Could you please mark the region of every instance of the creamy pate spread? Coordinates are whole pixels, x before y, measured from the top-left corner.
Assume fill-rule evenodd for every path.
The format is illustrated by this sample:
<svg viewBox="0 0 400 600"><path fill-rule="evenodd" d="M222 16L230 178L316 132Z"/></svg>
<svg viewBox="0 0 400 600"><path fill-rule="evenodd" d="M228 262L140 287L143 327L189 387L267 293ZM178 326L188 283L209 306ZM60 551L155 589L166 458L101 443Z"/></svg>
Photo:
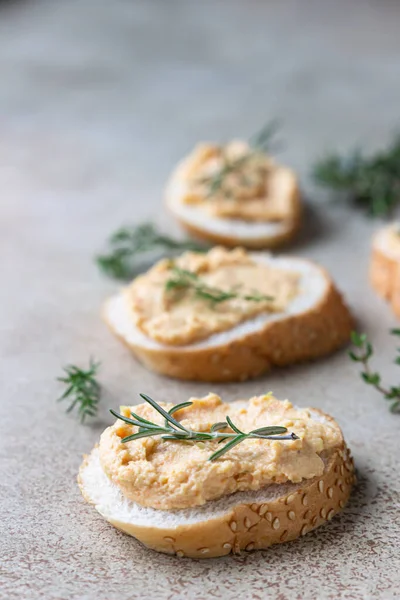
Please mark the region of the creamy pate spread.
<svg viewBox="0 0 400 600"><path fill-rule="evenodd" d="M215 333L228 330L240 323L262 313L284 312L288 305L299 292L299 273L272 267L266 262L257 261L243 249L227 250L220 247L216 247L204 254L189 252L174 260L162 260L146 273L136 278L132 284L126 289L125 293L135 325L146 335L159 342L171 345L181 345L190 344L209 337ZM169 287L168 282L176 280L180 273L184 278L183 285ZM218 296L221 291L232 296L223 301L214 302L212 296ZM199 289L207 293L199 294ZM184 285L189 280L190 285Z"/></svg>
<svg viewBox="0 0 400 600"><path fill-rule="evenodd" d="M227 414L243 432L270 425L281 425L297 435L300 439L283 441L259 439L246 439L213 462L208 460L211 454L221 447L217 441L200 442L163 440L159 437L147 437L124 443L120 442L122 438L138 431L136 427L119 420L102 434L99 446L100 459L103 469L112 482L121 490L124 496L143 506L164 510L190 508L238 491L258 490L268 484L300 481L322 475L324 471L323 453L341 445L342 435L338 425L333 421L311 416L309 409L297 409L288 401L279 401L269 394L251 398L249 402L224 403L215 393L202 398L192 398L192 406L177 411L174 415L184 426L198 432L208 432L214 423L225 421ZM148 420L157 423L163 423L163 417L148 404L132 407L121 407L121 413L129 417L131 410ZM172 403L160 403L167 411L173 407Z"/></svg>
<svg viewBox="0 0 400 600"><path fill-rule="evenodd" d="M391 254L400 256L400 223L394 223L389 226L385 228L385 246L389 252Z"/></svg>
<svg viewBox="0 0 400 600"><path fill-rule="evenodd" d="M247 142L233 141L224 146L203 143L197 146L185 162L180 172L185 191L181 197L181 203L188 205L194 205L214 217L239 219L249 221L279 221L293 218L292 191L296 184L295 176L290 169L278 165L268 156L262 152L253 150Z"/></svg>

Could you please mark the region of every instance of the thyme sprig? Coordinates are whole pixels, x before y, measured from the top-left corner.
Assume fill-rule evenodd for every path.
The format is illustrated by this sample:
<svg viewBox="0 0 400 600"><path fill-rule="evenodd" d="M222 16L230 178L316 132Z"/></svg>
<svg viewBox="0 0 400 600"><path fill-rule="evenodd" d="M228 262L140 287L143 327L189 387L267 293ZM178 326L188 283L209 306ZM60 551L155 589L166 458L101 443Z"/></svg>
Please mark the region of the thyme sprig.
<svg viewBox="0 0 400 600"><path fill-rule="evenodd" d="M161 252L166 255L170 255L176 252L188 250L195 251L204 251L204 247L190 240L177 240L159 232L153 224L149 223L144 223L138 226L120 228L109 239L110 251L106 254L97 256L96 261L101 270L106 274L117 279L128 279L134 275L135 261L144 254L156 251Z"/></svg>
<svg viewBox="0 0 400 600"><path fill-rule="evenodd" d="M182 425L173 415L179 410L191 406L193 402L185 402L174 406L168 412L164 409L154 400L145 394L140 394L141 398L153 407L164 419L163 425L152 422L131 411L131 419L110 409L112 415L130 425L137 427L138 431L121 439L122 443L133 441L146 437L159 436L164 440L177 441L188 441L197 442L216 441L220 443L227 442L223 447L209 456L208 461L215 461L235 446L247 439L266 439L282 441L299 439L297 435L293 433L287 434L287 428L280 426L270 426L258 428L246 433L239 429L227 415L226 421L216 423L211 427L209 432L196 432Z"/></svg>
<svg viewBox="0 0 400 600"><path fill-rule="evenodd" d="M394 207L399 204L400 198L400 134L392 142L386 149L369 156L364 156L358 148L345 157L332 153L316 163L313 169L313 177L317 183L337 191L345 193L345 198L361 206L372 216L388 216Z"/></svg>
<svg viewBox="0 0 400 600"><path fill-rule="evenodd" d="M240 170L248 161L252 160L256 157L269 151L271 147L271 142L279 127L279 122L275 120L265 125L258 133L249 138L250 151L242 156L234 160L229 160L224 153L223 158L224 164L215 174L201 179L201 183L207 184L208 189L207 198L210 198L222 190L227 176ZM229 193L225 191L225 196L229 198ZM244 174L242 180L246 181Z"/></svg>
<svg viewBox="0 0 400 600"><path fill-rule="evenodd" d="M358 352L350 351L349 356L353 361L361 363L363 367L361 374L362 379L369 385L372 385L378 392L382 394L385 399L391 402L390 411L395 413L400 411L400 386L395 386L387 387L382 384L380 374L372 369L370 365L370 359L373 355L374 351L372 345L365 334L359 334L353 331L351 337L353 344ZM395 329L391 330L392 335L400 336L400 329ZM395 359L395 364L400 365L400 353ZM400 352L400 348L397 350Z"/></svg>
<svg viewBox="0 0 400 600"><path fill-rule="evenodd" d="M165 282L165 289L168 291L183 292L187 290L192 290L197 298L208 301L213 304L217 304L235 298L240 298L249 301L257 302L266 301L272 301L273 297L256 293L242 295L233 290L227 291L208 285L202 281L197 274L191 271L172 266L172 277Z"/></svg>
<svg viewBox="0 0 400 600"><path fill-rule="evenodd" d="M100 397L101 389L100 385L96 379L97 372L100 364L95 362L91 358L88 370L82 369L74 365L69 365L63 368L66 376L57 378L57 380L63 383L67 386L65 391L58 401L69 398L71 401L70 405L65 412L69 413L77 406L81 423L84 423L86 417L92 417L96 415L98 410L98 404Z"/></svg>

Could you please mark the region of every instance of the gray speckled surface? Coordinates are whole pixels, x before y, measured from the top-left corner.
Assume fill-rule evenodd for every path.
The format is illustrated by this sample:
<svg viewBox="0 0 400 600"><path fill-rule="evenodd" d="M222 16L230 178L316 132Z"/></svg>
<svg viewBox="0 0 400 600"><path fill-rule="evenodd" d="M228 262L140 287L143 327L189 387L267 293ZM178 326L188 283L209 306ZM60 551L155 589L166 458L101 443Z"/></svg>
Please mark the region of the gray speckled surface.
<svg viewBox="0 0 400 600"><path fill-rule="evenodd" d="M355 213L322 203L322 193L312 188L306 174L311 161L329 145L345 148L357 141L371 148L385 142L399 123L400 89L400 4L388 1L285 2L233 1L40 1L0 3L0 169L1 195L0 246L2 279L1 304L1 398L0 443L1 473L0 597L6 599L190 599L275 598L279 600L394 598L400 597L399 418L388 413L383 400L363 385L345 351L320 362L273 373L263 379L241 385L209 386L177 383L146 372L108 332L98 317L99 305L116 286L98 274L91 259L109 233L120 224L154 216L171 231L176 227L159 212L163 183L172 166L198 139L248 135L272 115L283 118L286 145L281 158L300 171L305 191L316 207L294 251L318 260L330 269L359 319L380 350L376 362L393 381L399 374L391 363L395 343L386 333L395 320L369 288L366 279L370 236L376 226ZM192 561L154 554L106 524L81 498L74 479L83 453L89 450L108 421L107 406L136 401L139 390L180 402L194 392L206 392L211 388L229 398L245 397L269 389L300 404L319 406L339 419L355 457L361 482L344 513L324 527L291 544L220 560ZM103 361L101 379L106 389L99 420L83 428L54 402L61 389L53 379L67 361L85 363L91 353Z"/></svg>

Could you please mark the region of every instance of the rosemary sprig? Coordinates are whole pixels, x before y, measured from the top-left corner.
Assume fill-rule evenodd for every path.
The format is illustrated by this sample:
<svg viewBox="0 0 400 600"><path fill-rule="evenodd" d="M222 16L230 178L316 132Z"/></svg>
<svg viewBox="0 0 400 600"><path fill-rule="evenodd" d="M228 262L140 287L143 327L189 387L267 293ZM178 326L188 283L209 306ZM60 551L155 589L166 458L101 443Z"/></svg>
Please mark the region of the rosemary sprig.
<svg viewBox="0 0 400 600"><path fill-rule="evenodd" d="M152 223L145 223L135 227L126 227L118 230L109 238L110 249L107 254L97 256L96 261L101 270L108 275L117 279L128 279L134 275L135 260L140 256L153 251L158 251L170 256L175 252L188 250L197 251L204 251L204 247L190 240L176 240L159 232Z"/></svg>
<svg viewBox="0 0 400 600"><path fill-rule="evenodd" d="M400 198L400 136L396 136L388 148L368 157L363 155L359 150L355 150L347 156L341 156L337 154L330 154L315 164L313 171L313 176L316 182L339 192L344 192L347 199L361 206L372 216L388 216L394 207L399 204Z"/></svg>
<svg viewBox="0 0 400 600"><path fill-rule="evenodd" d="M96 379L97 372L100 364L95 362L91 359L88 370L84 370L73 365L69 365L63 368L67 376L57 378L57 380L63 383L67 386L65 391L58 401L63 400L67 398L71 399L71 403L66 412L69 413L77 406L81 423L84 423L86 417L94 417L97 413L101 389L100 385Z"/></svg>
<svg viewBox="0 0 400 600"><path fill-rule="evenodd" d="M374 352L372 344L368 340L366 334L359 334L353 331L351 337L353 345L358 349L357 353L353 351L349 352L349 356L353 361L361 363L364 369L361 373L361 377L368 385L372 385L376 390L382 394L385 399L391 401L390 410L392 413L400 412L400 386L392 386L388 388L382 385L381 380L381 375L377 372L372 370L370 363L370 359ZM391 330L392 335L400 336L400 329L395 329ZM395 359L394 363L400 365L400 353Z"/></svg>
<svg viewBox="0 0 400 600"><path fill-rule="evenodd" d="M277 440L281 441L299 439L297 435L293 433L287 434L287 427L273 426L259 428L246 433L239 429L227 415L226 421L217 423L211 427L209 432L197 432L187 428L174 418L173 414L179 410L192 405L192 402L186 402L176 405L167 412L155 401L145 394L140 394L141 398L151 405L164 419L164 425L157 424L147 420L131 411L131 419L110 409L112 415L130 425L138 427L138 432L120 439L122 443L133 441L144 437L159 436L164 440L201 442L210 441L227 442L223 447L209 456L208 461L215 461L239 443L251 438Z"/></svg>
<svg viewBox="0 0 400 600"><path fill-rule="evenodd" d="M193 272L173 266L171 269L173 276L166 281L165 288L168 291L181 291L192 290L196 297L210 302L216 304L235 298L240 298L249 301L257 302L266 301L272 301L274 297L260 294L256 292L252 294L241 295L234 291L225 291L215 287L209 286L205 283L201 281L197 274Z"/></svg>
<svg viewBox="0 0 400 600"><path fill-rule="evenodd" d="M222 190L227 176L234 172L238 172L245 163L259 155L264 154L270 150L272 139L279 127L279 123L275 120L270 123L266 124L261 130L249 139L250 152L234 160L229 161L224 154L223 157L224 163L220 170L211 176L204 178L200 181L208 186L208 190L207 197L210 198ZM229 193L227 191L224 196L229 197ZM242 180L246 180L245 175Z"/></svg>

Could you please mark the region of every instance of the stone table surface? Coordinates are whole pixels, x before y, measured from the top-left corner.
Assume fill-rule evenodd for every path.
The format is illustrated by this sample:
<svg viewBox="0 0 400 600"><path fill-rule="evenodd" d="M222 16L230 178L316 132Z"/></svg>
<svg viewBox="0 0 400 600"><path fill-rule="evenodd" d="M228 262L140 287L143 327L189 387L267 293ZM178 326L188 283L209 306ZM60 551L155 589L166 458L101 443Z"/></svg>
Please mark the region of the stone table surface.
<svg viewBox="0 0 400 600"><path fill-rule="evenodd" d="M174 164L197 140L248 136L272 116L282 119L283 160L298 170L310 207L302 234L289 251L318 260L331 271L363 328L371 336L377 349L376 364L393 383L399 374L392 362L396 343L387 333L396 324L386 305L368 287L367 270L371 234L379 225L353 210L333 204L309 182L310 163L331 146L343 150L357 143L370 150L385 144L399 125L400 89L400 3L387 0L300 1L142 0L1 1L0 6L0 177L1 184L0 245L2 280L0 321L1 331L0 507L0 598L66 600L72 598L109 600L150 599L332 599L399 598L400 573L399 474L399 416L390 415L383 399L362 383L345 350L318 362L279 371L245 384L215 385L181 383L149 373L109 333L99 317L99 305L119 285L99 274L92 260L110 233L119 225L153 218L168 231L179 233L173 221L161 211L163 183ZM326 526L296 541L263 551L204 561L183 560L151 552L107 524L82 500L75 481L82 454L89 450L110 420L107 407L137 402L140 390L174 403L213 390L232 400L270 390L301 405L313 405L333 414L341 424L358 466L359 484L346 510ZM91 354L102 361L101 380L105 390L99 417L83 427L55 401L61 390L55 378L68 361L85 366Z"/></svg>

